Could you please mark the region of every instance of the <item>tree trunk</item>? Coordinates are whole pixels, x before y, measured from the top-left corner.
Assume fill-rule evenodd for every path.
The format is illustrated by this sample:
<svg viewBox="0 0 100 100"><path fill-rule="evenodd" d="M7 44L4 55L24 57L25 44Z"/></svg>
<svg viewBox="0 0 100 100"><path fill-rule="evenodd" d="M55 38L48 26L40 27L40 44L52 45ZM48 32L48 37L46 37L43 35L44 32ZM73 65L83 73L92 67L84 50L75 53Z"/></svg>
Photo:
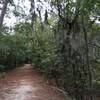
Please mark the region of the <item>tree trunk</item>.
<svg viewBox="0 0 100 100"><path fill-rule="evenodd" d="M0 17L0 28L1 28L3 23L4 17L6 13L7 7L9 0L5 0L3 5Z"/></svg>
<svg viewBox="0 0 100 100"><path fill-rule="evenodd" d="M93 88L92 77L92 73L89 59L89 53L88 42L87 33L84 22L84 14L82 14L82 24L84 36L85 44L86 58L86 63L88 68L87 71L88 69L89 81L89 88L92 89ZM93 96L90 96L90 99L93 100Z"/></svg>

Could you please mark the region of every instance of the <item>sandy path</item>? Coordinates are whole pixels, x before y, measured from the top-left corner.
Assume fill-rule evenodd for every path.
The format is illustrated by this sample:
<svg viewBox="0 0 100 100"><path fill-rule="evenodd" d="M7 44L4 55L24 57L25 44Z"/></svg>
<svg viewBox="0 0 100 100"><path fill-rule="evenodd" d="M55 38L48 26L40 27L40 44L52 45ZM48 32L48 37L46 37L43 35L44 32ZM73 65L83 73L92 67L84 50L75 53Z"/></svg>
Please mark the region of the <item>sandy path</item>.
<svg viewBox="0 0 100 100"><path fill-rule="evenodd" d="M0 100L64 100L64 96L60 93L44 83L41 76L36 72L33 70L30 64L25 64L24 66L16 69L8 73L7 73L6 77L2 80L0 82Z"/></svg>

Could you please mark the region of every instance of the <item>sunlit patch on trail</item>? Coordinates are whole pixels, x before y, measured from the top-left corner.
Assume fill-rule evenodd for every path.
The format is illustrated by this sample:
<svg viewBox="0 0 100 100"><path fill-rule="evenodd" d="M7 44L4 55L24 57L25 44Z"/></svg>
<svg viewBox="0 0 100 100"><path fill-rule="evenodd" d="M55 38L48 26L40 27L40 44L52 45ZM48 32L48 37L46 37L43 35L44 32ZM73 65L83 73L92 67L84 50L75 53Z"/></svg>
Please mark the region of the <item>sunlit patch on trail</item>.
<svg viewBox="0 0 100 100"><path fill-rule="evenodd" d="M7 95L4 97L8 97L2 100L26 100L26 98L31 98L29 97L31 93L33 96L31 97L37 98L37 95L36 97L35 93L38 89L38 88L33 86L28 82L27 82L24 80L22 80L18 86L11 88L13 89L7 89L6 87L6 92L3 94ZM33 93L34 93L34 94L33 95ZM29 95L28 96L28 94L29 94Z"/></svg>

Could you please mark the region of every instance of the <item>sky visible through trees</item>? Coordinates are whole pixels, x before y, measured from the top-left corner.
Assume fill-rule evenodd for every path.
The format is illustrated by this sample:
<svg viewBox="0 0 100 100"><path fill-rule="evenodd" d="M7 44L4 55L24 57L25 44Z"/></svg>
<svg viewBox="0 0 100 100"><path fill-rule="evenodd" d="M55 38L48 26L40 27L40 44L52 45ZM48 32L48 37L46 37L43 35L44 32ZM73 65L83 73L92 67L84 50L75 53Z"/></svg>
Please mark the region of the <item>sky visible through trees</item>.
<svg viewBox="0 0 100 100"><path fill-rule="evenodd" d="M24 12L27 16L28 17L29 16L30 17L29 13L30 15L30 6L31 8L30 1L28 0L21 0L17 1L19 0L14 0L15 5L19 7L16 8L17 11L20 11L19 5L23 10L22 12ZM9 15L5 17L5 22L4 23L8 26L13 26L15 22L16 24L17 20L15 16L13 16L14 7L11 6L9 7L10 11ZM35 6L38 6L36 7L41 6L43 7L42 10L43 8L42 13L44 13L45 9L51 9L50 5L43 0L42 1L43 3L42 4L38 3L37 4L37 0L35 0ZM6 19L7 21L9 23L6 23ZM43 18L43 15L42 16ZM11 23L12 23L12 24L11 25Z"/></svg>
<svg viewBox="0 0 100 100"><path fill-rule="evenodd" d="M19 6L23 9L24 13L28 16L31 16L29 14L30 12L29 11L31 6L30 5L30 1L28 0L21 0L17 1L19 0L14 0L15 5ZM13 16L13 13L12 13L14 9L14 7L10 7L12 6L9 7L10 11L9 15L5 17L5 19L4 23L8 26L13 26L14 24L15 22L16 24L17 20L15 16ZM51 8L48 3L47 3L43 0L42 0L43 4L44 5L37 3L37 0L35 0L36 6L37 6L41 5L43 8L43 10L47 9L47 8L50 9L51 9ZM16 10L20 11L20 9L18 6ZM96 20L96 23L100 23L100 21ZM43 14L44 12L42 10L42 12ZM7 24L6 22L7 19ZM2 5L1 6L2 8ZM1 13L1 12L0 11L0 13Z"/></svg>

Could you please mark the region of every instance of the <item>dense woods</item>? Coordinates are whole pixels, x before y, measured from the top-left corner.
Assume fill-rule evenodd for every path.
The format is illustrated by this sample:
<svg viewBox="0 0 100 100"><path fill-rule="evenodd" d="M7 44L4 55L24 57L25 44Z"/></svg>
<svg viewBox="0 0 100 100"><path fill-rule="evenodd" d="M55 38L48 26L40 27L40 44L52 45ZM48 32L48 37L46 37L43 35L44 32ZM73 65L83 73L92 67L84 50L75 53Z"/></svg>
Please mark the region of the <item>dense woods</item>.
<svg viewBox="0 0 100 100"><path fill-rule="evenodd" d="M100 91L100 33L99 35L100 29L100 1L98 0L30 0L30 5L29 15L23 13L23 8L19 5L23 5L24 0L19 0L18 4L15 3L16 0L1 0L0 3L0 8L1 12L0 19L0 71L4 71L17 67L22 64L31 62L33 66L33 68L37 69L42 73L44 78L47 82L48 79L52 80L53 78L55 82L57 87L58 87L67 93L72 97L72 100L96 100L95 95L99 93ZM10 11L10 7L13 7L13 16L15 16L19 21L11 27L7 26L8 25L4 24L4 16L5 18L5 23L7 23L6 21L6 17ZM19 6L22 10L17 9Z"/></svg>

